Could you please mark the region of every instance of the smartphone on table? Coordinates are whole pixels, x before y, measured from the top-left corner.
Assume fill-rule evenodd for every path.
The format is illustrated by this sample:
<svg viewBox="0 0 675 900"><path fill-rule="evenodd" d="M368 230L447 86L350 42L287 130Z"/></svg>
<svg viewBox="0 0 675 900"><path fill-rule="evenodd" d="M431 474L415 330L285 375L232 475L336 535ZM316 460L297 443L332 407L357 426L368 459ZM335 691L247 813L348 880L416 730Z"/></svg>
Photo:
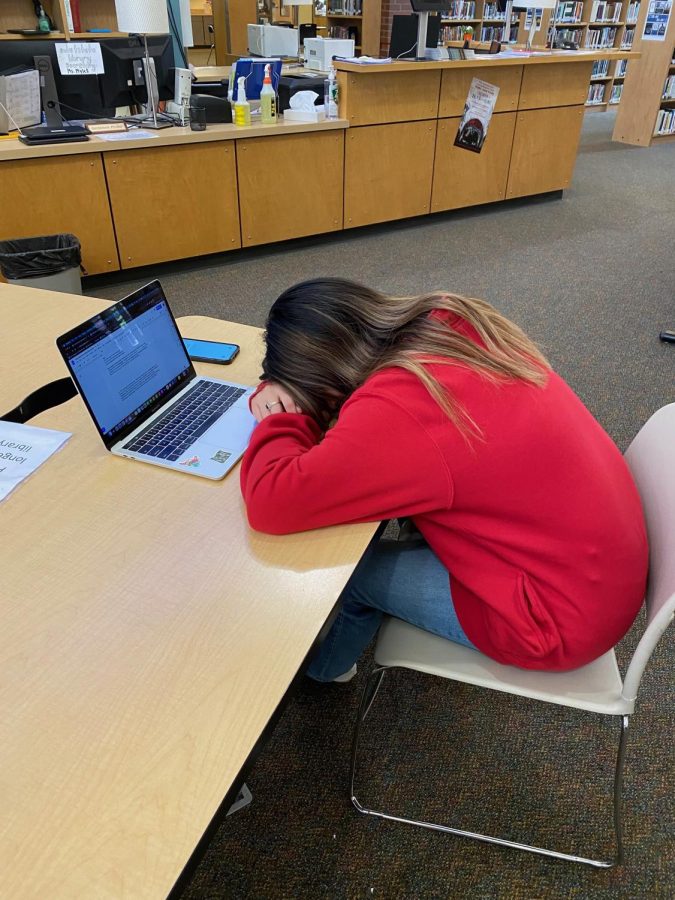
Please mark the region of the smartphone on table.
<svg viewBox="0 0 675 900"><path fill-rule="evenodd" d="M184 343L191 360L200 361L222 364L228 364L232 362L239 352L240 348L237 344L186 338L184 338Z"/></svg>

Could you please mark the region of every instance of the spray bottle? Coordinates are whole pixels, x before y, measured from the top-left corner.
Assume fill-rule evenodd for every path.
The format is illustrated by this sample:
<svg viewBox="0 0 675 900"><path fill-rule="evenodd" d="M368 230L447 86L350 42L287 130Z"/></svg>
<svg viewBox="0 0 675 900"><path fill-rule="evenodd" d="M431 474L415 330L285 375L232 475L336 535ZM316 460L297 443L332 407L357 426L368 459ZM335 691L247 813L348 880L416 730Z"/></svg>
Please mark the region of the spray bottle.
<svg viewBox="0 0 675 900"><path fill-rule="evenodd" d="M277 124L277 113L276 94L272 85L271 72L271 64L265 64L265 73L263 85L260 96L261 106L261 120L263 124Z"/></svg>
<svg viewBox="0 0 675 900"><path fill-rule="evenodd" d="M251 126L251 114L250 105L246 97L245 84L245 77L241 76L238 80L238 88L237 99L234 104L234 126Z"/></svg>
<svg viewBox="0 0 675 900"><path fill-rule="evenodd" d="M324 110L326 119L334 119L338 118L338 86L335 69L331 64L328 77L324 83Z"/></svg>

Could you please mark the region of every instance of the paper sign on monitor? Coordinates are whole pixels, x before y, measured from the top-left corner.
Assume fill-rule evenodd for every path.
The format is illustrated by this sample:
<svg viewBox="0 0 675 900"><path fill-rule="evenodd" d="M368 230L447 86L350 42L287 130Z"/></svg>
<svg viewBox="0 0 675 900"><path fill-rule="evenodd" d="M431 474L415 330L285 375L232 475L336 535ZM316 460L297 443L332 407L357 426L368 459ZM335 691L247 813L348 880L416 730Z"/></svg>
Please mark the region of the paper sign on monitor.
<svg viewBox="0 0 675 900"><path fill-rule="evenodd" d="M55 47L60 71L62 75L96 75L105 73L100 44L96 42L70 42L68 43L56 43Z"/></svg>

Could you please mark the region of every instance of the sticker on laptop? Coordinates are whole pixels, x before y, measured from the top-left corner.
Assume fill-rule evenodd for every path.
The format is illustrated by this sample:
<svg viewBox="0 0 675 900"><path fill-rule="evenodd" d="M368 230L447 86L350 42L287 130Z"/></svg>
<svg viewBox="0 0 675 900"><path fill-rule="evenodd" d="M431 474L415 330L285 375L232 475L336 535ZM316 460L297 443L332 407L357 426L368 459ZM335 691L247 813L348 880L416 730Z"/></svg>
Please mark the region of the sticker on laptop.
<svg viewBox="0 0 675 900"><path fill-rule="evenodd" d="M223 464L227 462L231 455L231 453L223 450L218 450L212 458L212 460Z"/></svg>
<svg viewBox="0 0 675 900"><path fill-rule="evenodd" d="M180 462L180 465L188 467L200 467L200 460L198 456L194 455L194 456L188 458Z"/></svg>

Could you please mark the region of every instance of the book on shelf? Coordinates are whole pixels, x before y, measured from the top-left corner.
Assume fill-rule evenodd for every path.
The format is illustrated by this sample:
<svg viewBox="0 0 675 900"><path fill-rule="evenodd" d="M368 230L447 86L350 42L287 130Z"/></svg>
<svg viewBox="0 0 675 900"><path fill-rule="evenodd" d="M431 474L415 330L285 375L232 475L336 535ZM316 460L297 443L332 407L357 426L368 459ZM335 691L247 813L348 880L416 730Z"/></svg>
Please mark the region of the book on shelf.
<svg viewBox="0 0 675 900"><path fill-rule="evenodd" d="M570 24L581 22L583 17L583 2L565 2L558 3L555 14L555 23Z"/></svg>
<svg viewBox="0 0 675 900"><path fill-rule="evenodd" d="M638 18L640 6L639 0L632 0L629 4L626 19L627 24L635 24Z"/></svg>
<svg viewBox="0 0 675 900"><path fill-rule="evenodd" d="M476 3L472 0L453 0L448 4L449 10L443 13L443 20L463 20L475 18L476 8Z"/></svg>
<svg viewBox="0 0 675 900"><path fill-rule="evenodd" d="M628 64L629 60L618 60L617 67L615 73L615 78L625 77Z"/></svg>
<svg viewBox="0 0 675 900"><path fill-rule="evenodd" d="M72 33L80 33L82 29L79 4L79 0L65 0L65 7L66 19L68 30Z"/></svg>
<svg viewBox="0 0 675 900"><path fill-rule="evenodd" d="M489 42L496 41L501 42L505 40L504 36L505 26L482 26L480 40L482 42ZM514 42L517 40L518 28L517 26L510 28L508 42Z"/></svg>
<svg viewBox="0 0 675 900"><path fill-rule="evenodd" d="M362 0L333 0L325 13L329 16L334 15L362 15Z"/></svg>
<svg viewBox="0 0 675 900"><path fill-rule="evenodd" d="M589 29L587 33L584 46L593 49L608 49L613 47L617 32L617 28L607 27L596 29Z"/></svg>
<svg viewBox="0 0 675 900"><path fill-rule="evenodd" d="M569 29L556 27L556 41L567 43L574 45L577 50L580 45L582 30L578 29ZM550 41L552 34L552 30L550 30L548 36Z"/></svg>
<svg viewBox="0 0 675 900"><path fill-rule="evenodd" d="M593 64L593 68L591 78L595 78L604 77L608 75L609 65L609 60L595 60Z"/></svg>
<svg viewBox="0 0 675 900"><path fill-rule="evenodd" d="M620 49L631 49L632 47L635 35L635 29L631 28L625 30L621 40Z"/></svg>
<svg viewBox="0 0 675 900"><path fill-rule="evenodd" d="M598 105L604 103L605 87L605 83L599 84L590 84L588 92L587 101L586 101L588 105Z"/></svg>
<svg viewBox="0 0 675 900"><path fill-rule="evenodd" d="M623 83L612 85L611 93L609 103L612 104L618 104L621 98L623 87Z"/></svg>
<svg viewBox="0 0 675 900"><path fill-rule="evenodd" d="M663 93L662 100L675 100L675 74L668 76L665 81Z"/></svg>
<svg viewBox="0 0 675 900"><path fill-rule="evenodd" d="M463 26L459 25L455 25L453 26L444 26L440 31L439 39L441 43L455 41L460 41L464 39L464 33Z"/></svg>
<svg viewBox="0 0 675 900"><path fill-rule="evenodd" d="M655 137L656 136L675 134L675 110L671 109L660 109L657 116L656 125L654 132Z"/></svg>
<svg viewBox="0 0 675 900"><path fill-rule="evenodd" d="M606 22L611 23L620 21L620 17L622 6L622 2L605 2L605 0L593 0L590 18L590 23L602 23Z"/></svg>

